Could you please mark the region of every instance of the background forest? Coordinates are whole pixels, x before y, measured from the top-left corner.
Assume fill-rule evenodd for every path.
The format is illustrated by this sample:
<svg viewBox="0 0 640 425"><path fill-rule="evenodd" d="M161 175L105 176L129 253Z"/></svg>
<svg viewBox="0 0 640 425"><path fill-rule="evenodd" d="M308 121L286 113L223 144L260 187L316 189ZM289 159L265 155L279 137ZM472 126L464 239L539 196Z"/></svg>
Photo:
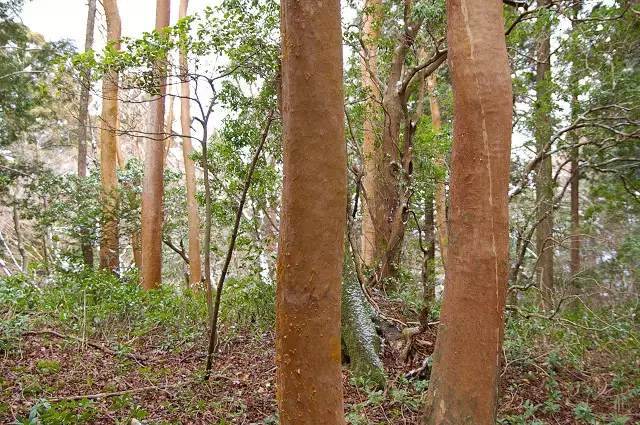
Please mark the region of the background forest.
<svg viewBox="0 0 640 425"><path fill-rule="evenodd" d="M168 16L169 1L158 0L155 26L138 38L123 37L117 0L76 2L87 11L86 45L47 39L20 19L26 0L0 0L0 422L18 424L277 424L275 344L277 260L283 186L283 94L280 4L273 0L219 0L194 15L181 0L179 16ZM509 192L509 273L497 416L499 424L640 424L640 7L632 0L503 0L505 32L513 93L513 124ZM342 4L343 84L348 183L342 291L342 353L345 418L348 424L418 424L424 412L448 261L451 154L454 115L445 0L345 0Z"/></svg>

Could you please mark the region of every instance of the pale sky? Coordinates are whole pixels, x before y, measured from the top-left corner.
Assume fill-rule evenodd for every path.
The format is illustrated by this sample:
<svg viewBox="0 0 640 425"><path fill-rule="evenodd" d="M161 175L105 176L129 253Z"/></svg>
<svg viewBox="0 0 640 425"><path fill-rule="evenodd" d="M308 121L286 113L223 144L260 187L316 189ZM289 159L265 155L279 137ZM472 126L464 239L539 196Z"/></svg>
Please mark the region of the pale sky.
<svg viewBox="0 0 640 425"><path fill-rule="evenodd" d="M31 0L26 3L22 15L23 22L33 31L43 34L47 40L54 41L62 39L69 39L74 41L79 51L84 50L84 45L88 7L86 0ZM122 0L118 1L122 23L122 36L139 37L143 32L152 30L155 25L156 0ZM96 48L103 46L105 37L105 27L101 4L98 0L98 19L95 36ZM200 12L208 5L213 5L218 2L214 0L190 0L188 14ZM179 1L175 0L172 3L171 20L172 24L177 21Z"/></svg>

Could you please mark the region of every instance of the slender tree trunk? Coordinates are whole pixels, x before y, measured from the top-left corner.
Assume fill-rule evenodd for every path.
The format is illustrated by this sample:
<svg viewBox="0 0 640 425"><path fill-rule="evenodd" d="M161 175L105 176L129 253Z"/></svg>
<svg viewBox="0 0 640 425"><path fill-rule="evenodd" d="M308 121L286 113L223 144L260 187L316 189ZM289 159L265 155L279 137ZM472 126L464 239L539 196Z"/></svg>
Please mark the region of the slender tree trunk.
<svg viewBox="0 0 640 425"><path fill-rule="evenodd" d="M537 278L541 296L540 305L546 312L553 309L552 293L553 289L553 265L554 261L553 222L553 206L554 198L552 160L551 155L546 155L537 166L535 179L536 187L537 219L539 223L536 230ZM549 142L551 135L551 124L550 111L551 107L550 72L550 38L551 28L547 26L540 35L536 47L536 97L535 134L538 151L549 150ZM543 7L551 0L538 0L539 6Z"/></svg>
<svg viewBox="0 0 640 425"><path fill-rule="evenodd" d="M167 114L165 129L165 138L164 147L163 168L166 168L168 159L168 155L171 148L173 127L174 114L173 110L174 106L174 101L175 97L169 93L169 104ZM168 61L171 62L171 60Z"/></svg>
<svg viewBox="0 0 640 425"><path fill-rule="evenodd" d="M268 271L271 281L275 283L276 279L276 263L275 258L277 254L277 235L274 228L277 222L275 206L270 203L265 212L262 222L264 230L264 254L265 254Z"/></svg>
<svg viewBox="0 0 640 425"><path fill-rule="evenodd" d="M376 173L375 161L379 154L380 149L376 147L375 118L379 109L380 100L380 92L375 80L377 73L377 41L380 31L378 22L382 6L380 0L366 0L363 16L363 36L364 46L361 53L362 58L361 63L362 81L363 87L367 94L368 99L365 105L363 136L364 140L363 147L364 158L363 193L362 246L361 251L364 265L370 268L374 266L375 260L375 229L373 215L370 205L374 206L371 198L374 192Z"/></svg>
<svg viewBox="0 0 640 425"><path fill-rule="evenodd" d="M579 182L580 178L579 167L579 147L575 146L571 150L571 212L571 274L576 276L581 270L580 245L581 247L579 204ZM578 94L578 87L572 87L572 100L571 104L572 120L577 119L579 111ZM578 76L578 64L573 62L571 79L572 85L579 85ZM574 10L575 18L577 18L581 8L581 2L579 1L574 4ZM575 144L579 143L579 132L575 129L573 139ZM572 23L572 31L577 31L578 23L575 19Z"/></svg>
<svg viewBox="0 0 640 425"><path fill-rule="evenodd" d="M140 270L142 267L142 254L141 233L140 229L136 228L132 233L132 248L134 259L134 264L136 268ZM135 141L136 153L136 157L138 161L142 162L144 159L144 154L142 148L142 137L138 136Z"/></svg>
<svg viewBox="0 0 640 425"><path fill-rule="evenodd" d="M87 175L87 141L89 134L88 129L89 125L88 120L88 109L90 100L91 80L91 68L86 68L83 72L79 109L78 126L78 176L84 179ZM96 0L89 0L85 42L85 53L93 49L94 32L96 9L97 9ZM88 229L82 229L81 234L81 246L84 264L91 269L94 262L92 245L89 240L89 233Z"/></svg>
<svg viewBox="0 0 640 425"><path fill-rule="evenodd" d="M103 76L103 91L101 125L100 171L102 188L102 202L103 220L100 257L100 267L114 272L118 272L119 264L118 211L118 203L119 197L116 167L118 144L119 119L118 115L118 89L119 79L117 71L110 70ZM107 38L109 42L116 42L112 47L116 50L120 50L121 23L116 0L104 0L103 4L107 23Z"/></svg>
<svg viewBox="0 0 640 425"><path fill-rule="evenodd" d="M426 246L423 249L422 282L423 284L423 303L420 320L422 327L427 327L431 317L430 312L436 298L436 290L435 267L434 261L435 259L435 239L434 216L434 196L430 193L425 200L425 214L424 229Z"/></svg>
<svg viewBox="0 0 640 425"><path fill-rule="evenodd" d="M196 184L195 165L191 157L193 150L191 134L190 89L186 52L181 48L179 58L181 81L181 126L183 155L185 170L185 180L187 196L188 231L189 273L190 284L193 288L197 288L200 284L202 280L200 245L200 223L198 207L196 196ZM179 11L179 19L183 19L187 14L188 4L188 0L181 0Z"/></svg>
<svg viewBox="0 0 640 425"><path fill-rule="evenodd" d="M13 215L14 227L18 246L18 250L21 256L22 263L21 264L21 270L26 273L29 263L29 255L25 248L24 243L21 227L21 223L20 212L17 203L17 201L14 197L13 211Z"/></svg>
<svg viewBox="0 0 640 425"><path fill-rule="evenodd" d="M164 141L164 125L166 82L166 76L162 70L165 64L166 58L161 58L156 65L157 81L159 94L151 101L151 118L152 138L148 142L146 150L142 197L142 216L141 231L142 253L142 282L144 290L156 288L162 283L162 240L163 206L164 185L163 176ZM156 9L156 30L161 31L170 25L170 0L157 0Z"/></svg>
<svg viewBox="0 0 640 425"><path fill-rule="evenodd" d="M284 178L278 256L278 276L276 310L276 355L279 417L280 425L345 425L344 415L341 364L341 284L347 196L346 149L344 130L344 102L342 72L342 49L340 4L338 0L309 0L305 2L285 0L281 3L282 25L283 140Z"/></svg>
<svg viewBox="0 0 640 425"><path fill-rule="evenodd" d="M499 377L508 268L508 197L512 108L512 95L501 3L481 0L446 0L450 66L454 97L454 128L450 191L450 240L443 302L424 419L424 424L494 424L496 420Z"/></svg>
<svg viewBox="0 0 640 425"><path fill-rule="evenodd" d="M437 182L435 190L436 218L436 226L438 234L438 238L440 249L441 259L444 267L446 264L446 259L448 240L448 228L446 198L446 178ZM429 91L429 98L433 128L434 132L439 132L441 125L441 117L440 108L435 94L436 82L436 74L434 73L427 78L427 82ZM446 162L444 156L436 158L436 166L446 170Z"/></svg>

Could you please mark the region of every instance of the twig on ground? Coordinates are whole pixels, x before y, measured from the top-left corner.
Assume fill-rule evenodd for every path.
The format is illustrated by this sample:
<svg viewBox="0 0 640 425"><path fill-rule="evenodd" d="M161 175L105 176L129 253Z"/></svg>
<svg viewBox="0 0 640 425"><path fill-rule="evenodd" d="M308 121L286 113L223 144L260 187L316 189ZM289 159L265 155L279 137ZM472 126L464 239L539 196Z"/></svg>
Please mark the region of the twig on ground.
<svg viewBox="0 0 640 425"><path fill-rule="evenodd" d="M73 336L69 335L65 335L52 330L44 330L42 331L28 331L21 334L24 336L47 335L54 336L61 339L71 339L76 341L82 344L85 344L109 354L116 356L121 355L140 362L149 361L148 357L141 355L130 353L125 353L119 352L108 347L100 343L93 342L89 341L83 341L83 339Z"/></svg>

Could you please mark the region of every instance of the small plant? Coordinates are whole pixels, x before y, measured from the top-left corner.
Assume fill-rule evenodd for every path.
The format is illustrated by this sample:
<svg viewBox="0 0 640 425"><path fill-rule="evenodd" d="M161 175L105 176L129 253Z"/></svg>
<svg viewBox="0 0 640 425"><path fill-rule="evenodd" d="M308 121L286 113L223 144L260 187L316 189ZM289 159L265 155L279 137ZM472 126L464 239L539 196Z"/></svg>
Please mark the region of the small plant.
<svg viewBox="0 0 640 425"><path fill-rule="evenodd" d="M36 363L36 367L39 372L45 375L57 374L60 370L60 364L55 361L44 360L40 360Z"/></svg>
<svg viewBox="0 0 640 425"><path fill-rule="evenodd" d="M597 423L596 418L589 404L585 402L581 402L574 407L573 412L575 419L588 423L593 424Z"/></svg>

